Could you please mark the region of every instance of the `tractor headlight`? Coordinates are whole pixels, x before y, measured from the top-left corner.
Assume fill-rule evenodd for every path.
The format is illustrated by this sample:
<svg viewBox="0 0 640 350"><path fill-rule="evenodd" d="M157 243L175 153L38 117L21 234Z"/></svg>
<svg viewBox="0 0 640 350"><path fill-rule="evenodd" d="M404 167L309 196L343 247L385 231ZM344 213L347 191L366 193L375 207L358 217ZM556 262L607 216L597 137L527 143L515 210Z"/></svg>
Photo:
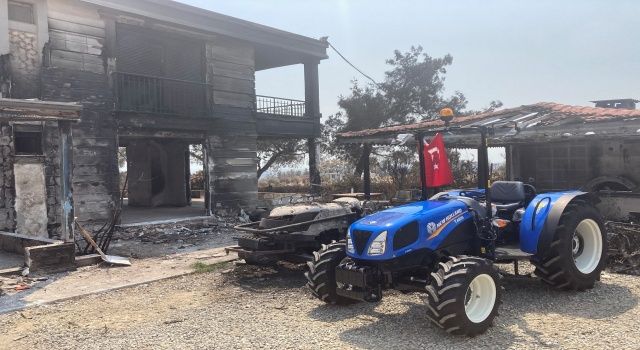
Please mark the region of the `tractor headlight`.
<svg viewBox="0 0 640 350"><path fill-rule="evenodd" d="M347 252L351 253L355 253L355 251L351 237L351 231L352 230L348 229L347 234Z"/></svg>
<svg viewBox="0 0 640 350"><path fill-rule="evenodd" d="M373 240L369 247L368 252L367 254L371 256L375 256L384 254L386 246L387 235L387 231L383 231Z"/></svg>

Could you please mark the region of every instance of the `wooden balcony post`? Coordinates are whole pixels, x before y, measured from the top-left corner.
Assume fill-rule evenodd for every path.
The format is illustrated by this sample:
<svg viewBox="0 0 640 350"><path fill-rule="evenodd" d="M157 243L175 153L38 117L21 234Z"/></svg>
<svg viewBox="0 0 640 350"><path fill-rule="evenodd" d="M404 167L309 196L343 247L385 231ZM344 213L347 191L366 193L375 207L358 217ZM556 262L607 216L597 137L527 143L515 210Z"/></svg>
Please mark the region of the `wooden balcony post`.
<svg viewBox="0 0 640 350"><path fill-rule="evenodd" d="M305 116L314 120L313 128L314 128L313 134L318 136L320 132L320 122L319 93L319 78L318 69L319 61L312 61L304 63L305 91ZM309 138L307 141L308 145L309 161L309 172L310 188L311 194L320 194L321 178L318 166L319 159L317 159L319 154L318 150L318 146L315 138Z"/></svg>

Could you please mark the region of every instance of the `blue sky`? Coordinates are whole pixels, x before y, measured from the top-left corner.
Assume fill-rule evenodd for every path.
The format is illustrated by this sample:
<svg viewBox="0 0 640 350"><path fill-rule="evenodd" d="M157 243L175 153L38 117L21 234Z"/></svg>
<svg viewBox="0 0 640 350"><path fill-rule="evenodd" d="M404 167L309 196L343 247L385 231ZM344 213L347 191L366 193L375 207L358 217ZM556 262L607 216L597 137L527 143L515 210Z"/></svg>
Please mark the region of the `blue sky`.
<svg viewBox="0 0 640 350"><path fill-rule="evenodd" d="M447 75L446 87L449 91L460 90L468 97L471 108L481 108L496 98L511 106L546 101L589 106L588 100L621 97L640 98L640 1L516 1L497 1L327 0L180 0L185 3L314 38L329 36L329 40L360 68L380 81L386 68L385 59L391 56L394 49L406 50L412 45L422 45L431 56L453 55L454 61ZM320 66L321 111L325 116L336 112L338 95L348 95L351 79L365 80L330 50L329 57ZM257 94L295 98L304 97L302 66L294 66L258 72L256 76Z"/></svg>

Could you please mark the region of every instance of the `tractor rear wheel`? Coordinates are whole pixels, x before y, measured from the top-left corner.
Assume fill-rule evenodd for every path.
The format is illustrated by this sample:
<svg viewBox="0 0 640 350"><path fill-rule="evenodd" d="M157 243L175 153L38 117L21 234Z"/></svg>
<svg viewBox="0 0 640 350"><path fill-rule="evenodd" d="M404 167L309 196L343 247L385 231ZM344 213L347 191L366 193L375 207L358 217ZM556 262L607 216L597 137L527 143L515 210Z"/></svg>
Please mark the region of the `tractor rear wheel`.
<svg viewBox="0 0 640 350"><path fill-rule="evenodd" d="M327 245L323 244L320 250L313 253L314 257L312 261L307 262L308 270L305 275L308 281L307 286L315 297L329 304L337 304L344 305L356 302L354 300L337 295L336 288L335 268L346 256L346 241L340 241L331 243Z"/></svg>
<svg viewBox="0 0 640 350"><path fill-rule="evenodd" d="M583 201L573 201L567 207L561 217L548 252L540 252L542 257L533 263L536 267L535 274L548 284L556 288L564 290L583 290L593 288L606 264L607 246L607 239L602 218L597 210L591 205Z"/></svg>
<svg viewBox="0 0 640 350"><path fill-rule="evenodd" d="M483 333L491 326L495 317L498 313L498 308L501 302L501 286L500 282L501 276L491 261L477 257L467 256L457 256L439 264L439 269L431 275L431 282L426 286L427 296L427 315L431 321L451 334L473 336Z"/></svg>

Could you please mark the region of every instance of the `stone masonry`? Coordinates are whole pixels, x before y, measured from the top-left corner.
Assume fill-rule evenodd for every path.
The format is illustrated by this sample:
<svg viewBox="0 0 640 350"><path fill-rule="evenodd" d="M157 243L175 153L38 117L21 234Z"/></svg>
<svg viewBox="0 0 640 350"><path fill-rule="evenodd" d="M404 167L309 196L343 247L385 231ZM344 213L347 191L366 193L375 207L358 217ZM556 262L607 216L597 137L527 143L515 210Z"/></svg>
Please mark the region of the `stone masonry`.
<svg viewBox="0 0 640 350"><path fill-rule="evenodd" d="M15 228L15 213L14 206L15 194L13 168L13 151L12 153L13 144L11 136L12 134L12 128L7 122L0 124L0 231L13 231Z"/></svg>
<svg viewBox="0 0 640 350"><path fill-rule="evenodd" d="M12 30L9 32L11 56L10 57L11 68L14 73L12 79L11 97L16 98L28 98L37 97L39 93L38 83L39 79L40 59L37 46L38 42L36 34L22 31Z"/></svg>

